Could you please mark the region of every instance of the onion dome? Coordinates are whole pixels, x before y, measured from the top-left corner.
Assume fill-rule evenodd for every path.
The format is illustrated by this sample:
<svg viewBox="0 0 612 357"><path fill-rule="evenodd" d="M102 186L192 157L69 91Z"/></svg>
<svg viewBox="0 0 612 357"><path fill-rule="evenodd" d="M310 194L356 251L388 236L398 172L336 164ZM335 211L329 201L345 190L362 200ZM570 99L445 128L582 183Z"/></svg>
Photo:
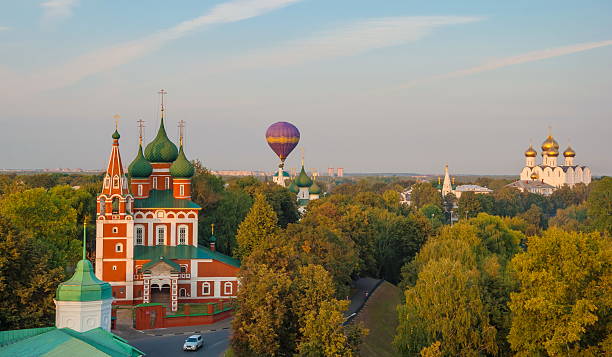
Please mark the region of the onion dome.
<svg viewBox="0 0 612 357"><path fill-rule="evenodd" d="M110 284L99 279L95 276L93 266L89 260L83 259L78 262L73 276L67 281L60 284L56 291L56 300L61 301L93 301L109 299L112 297L111 287Z"/></svg>
<svg viewBox="0 0 612 357"><path fill-rule="evenodd" d="M283 171L282 175L284 176L282 177L286 177L289 178L290 176L290 174L288 172L284 171ZM278 172L275 172L273 176L276 177L278 177Z"/></svg>
<svg viewBox="0 0 612 357"><path fill-rule="evenodd" d="M564 156L567 157L575 157L576 153L575 152L571 147L572 146L568 146L568 147L563 153Z"/></svg>
<svg viewBox="0 0 612 357"><path fill-rule="evenodd" d="M165 162L169 163L175 161L178 156L178 150L175 144L170 141L165 131L163 117L156 137L147 146L145 150L145 156L148 161L155 163L160 163Z"/></svg>
<svg viewBox="0 0 612 357"><path fill-rule="evenodd" d="M112 133L112 138L116 140L120 139L120 133L119 135L117 128L113 134Z"/></svg>
<svg viewBox="0 0 612 357"><path fill-rule="evenodd" d="M296 177L295 184L299 187L308 187L312 186L313 182L308 176L305 171L304 166L302 166L301 171L297 178Z"/></svg>
<svg viewBox="0 0 612 357"><path fill-rule="evenodd" d="M295 183L295 181L292 181L288 187L288 190L293 193L297 194L299 191L299 189Z"/></svg>
<svg viewBox="0 0 612 357"><path fill-rule="evenodd" d="M553 148L557 150L559 149L559 145L556 141L552 136L553 135L548 135L548 136L544 142L543 143L541 147L543 154Z"/></svg>
<svg viewBox="0 0 612 357"><path fill-rule="evenodd" d="M316 181L313 181L313 183L311 187L309 189L309 193L311 194L315 194L317 195L321 193L321 188L317 185Z"/></svg>
<svg viewBox="0 0 612 357"><path fill-rule="evenodd" d="M537 172L536 174L535 172L531 174L530 178L533 180L539 179L538 178Z"/></svg>
<svg viewBox="0 0 612 357"><path fill-rule="evenodd" d="M170 167L170 173L173 177L178 178L190 178L194 175L195 171L193 164L187 159L184 153L183 146L181 145L179 150L178 157L173 163Z"/></svg>
<svg viewBox="0 0 612 357"><path fill-rule="evenodd" d="M152 165L144 157L142 149L142 145L139 145L138 153L136 157L129 166L128 171L129 176L133 178L146 178L150 176L153 170Z"/></svg>
<svg viewBox="0 0 612 357"><path fill-rule="evenodd" d="M558 148L550 148L552 149L548 150L546 154L550 157L557 157L559 154Z"/></svg>
<svg viewBox="0 0 612 357"><path fill-rule="evenodd" d="M527 157L536 157L537 155L537 153L533 148L531 144L530 147L525 151L524 155Z"/></svg>

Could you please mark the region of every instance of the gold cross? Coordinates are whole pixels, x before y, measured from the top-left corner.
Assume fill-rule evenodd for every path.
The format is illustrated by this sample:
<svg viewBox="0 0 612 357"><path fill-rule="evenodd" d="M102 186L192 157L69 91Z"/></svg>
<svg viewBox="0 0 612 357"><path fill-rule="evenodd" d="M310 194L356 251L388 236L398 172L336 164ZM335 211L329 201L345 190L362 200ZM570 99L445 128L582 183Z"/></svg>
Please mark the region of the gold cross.
<svg viewBox="0 0 612 357"><path fill-rule="evenodd" d="M183 145L184 130L185 124L186 123L184 120L180 120L177 125L179 129L179 139L180 145Z"/></svg>
<svg viewBox="0 0 612 357"><path fill-rule="evenodd" d="M112 117L115 119L116 129L117 131L118 129L118 122L121 117L119 114L116 114Z"/></svg>
<svg viewBox="0 0 612 357"><path fill-rule="evenodd" d="M144 131L144 121L141 119L140 119L136 122L138 123L139 133L139 139L141 145L142 143L142 142Z"/></svg>
<svg viewBox="0 0 612 357"><path fill-rule="evenodd" d="M161 97L161 108L162 114L163 116L164 108L164 95L168 94L167 93L164 89L161 89L158 93Z"/></svg>

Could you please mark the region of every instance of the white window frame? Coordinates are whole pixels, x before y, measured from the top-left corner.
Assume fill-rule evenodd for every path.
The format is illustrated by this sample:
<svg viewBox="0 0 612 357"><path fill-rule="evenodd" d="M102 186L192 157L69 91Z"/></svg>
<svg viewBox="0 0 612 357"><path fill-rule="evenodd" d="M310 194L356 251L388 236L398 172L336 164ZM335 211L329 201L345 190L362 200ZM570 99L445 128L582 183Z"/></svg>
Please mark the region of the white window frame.
<svg viewBox="0 0 612 357"><path fill-rule="evenodd" d="M232 295L233 293L233 284L230 282L225 282L224 285L224 294L227 295ZM228 293L228 289L229 287L229 291Z"/></svg>
<svg viewBox="0 0 612 357"><path fill-rule="evenodd" d="M105 188L109 188L110 184L110 177L108 176L106 176L104 182L104 186Z"/></svg>
<svg viewBox="0 0 612 357"><path fill-rule="evenodd" d="M179 194L180 196L184 196L185 194L184 185L180 185L179 190Z"/></svg>
<svg viewBox="0 0 612 357"><path fill-rule="evenodd" d="M123 244L121 243L116 243L115 246L115 252L123 252Z"/></svg>
<svg viewBox="0 0 612 357"><path fill-rule="evenodd" d="M113 178L113 188L117 188L121 187L119 185L120 183L119 176L115 175Z"/></svg>
<svg viewBox="0 0 612 357"><path fill-rule="evenodd" d="M158 225L156 228L156 245L162 245L166 245L166 226L164 225ZM160 231L161 233L162 238L163 236L163 240L162 244L160 244Z"/></svg>
<svg viewBox="0 0 612 357"><path fill-rule="evenodd" d="M112 233L116 234L117 232L118 234L118 227L113 227L112 229Z"/></svg>
<svg viewBox="0 0 612 357"><path fill-rule="evenodd" d="M142 225L136 225L135 228L135 235L134 233L135 241L135 245L144 245L144 226ZM140 233L140 238L139 236Z"/></svg>
<svg viewBox="0 0 612 357"><path fill-rule="evenodd" d="M187 297L187 293L186 288L180 288L179 291L179 297ZM180 293L183 292L185 293Z"/></svg>
<svg viewBox="0 0 612 357"><path fill-rule="evenodd" d="M165 189L170 189L170 179L169 177L165 177Z"/></svg>
<svg viewBox="0 0 612 357"><path fill-rule="evenodd" d="M158 181L157 177L153 177L153 189L157 189L158 187L157 188L158 184Z"/></svg>
<svg viewBox="0 0 612 357"><path fill-rule="evenodd" d="M177 228L177 233L178 241L177 245L186 245L189 237L189 233L188 226L183 224L184 225L179 225ZM181 237L181 236L183 232L185 236ZM181 231L184 230L184 232Z"/></svg>
<svg viewBox="0 0 612 357"><path fill-rule="evenodd" d="M116 271L117 270L117 266L115 265L113 265L112 268L113 271Z"/></svg>
<svg viewBox="0 0 612 357"><path fill-rule="evenodd" d="M141 196L143 195L143 189L142 185L138 185L138 195Z"/></svg>
<svg viewBox="0 0 612 357"><path fill-rule="evenodd" d="M211 290L210 292L211 284L208 282L204 282L202 285L202 295L207 296L211 295Z"/></svg>

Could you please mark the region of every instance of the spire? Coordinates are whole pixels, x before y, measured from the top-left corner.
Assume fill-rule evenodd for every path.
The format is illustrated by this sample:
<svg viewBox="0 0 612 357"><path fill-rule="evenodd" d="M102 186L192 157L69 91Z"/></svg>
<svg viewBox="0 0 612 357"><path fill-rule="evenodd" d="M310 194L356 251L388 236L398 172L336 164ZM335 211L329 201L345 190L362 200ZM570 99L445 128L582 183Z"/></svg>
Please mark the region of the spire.
<svg viewBox="0 0 612 357"><path fill-rule="evenodd" d="M445 174L442 189L442 195L443 197L452 192L452 187L450 178L449 174L448 165L447 163L445 166Z"/></svg>
<svg viewBox="0 0 612 357"><path fill-rule="evenodd" d="M86 260L86 218L84 218L83 223L83 260Z"/></svg>
<svg viewBox="0 0 612 357"><path fill-rule="evenodd" d="M165 109L164 104L164 95L168 94L167 93L164 89L162 89L157 93L160 94L161 100L161 119L163 123Z"/></svg>
<svg viewBox="0 0 612 357"><path fill-rule="evenodd" d="M178 156L178 150L175 144L168 138L164 124L165 111L164 100L164 96L168 93L163 89L158 92L161 97L161 115L160 126L156 136L147 146L145 150L145 156L148 161L155 163L170 163L175 161Z"/></svg>
<svg viewBox="0 0 612 357"><path fill-rule="evenodd" d="M116 115L114 117L116 121L116 129L112 136L113 141L111 153L106 172L102 193L109 197L115 194L124 195L128 193L127 186L124 182L125 178L125 174L122 163L119 147L119 142L120 136L117 129L118 125L117 121L120 116Z"/></svg>

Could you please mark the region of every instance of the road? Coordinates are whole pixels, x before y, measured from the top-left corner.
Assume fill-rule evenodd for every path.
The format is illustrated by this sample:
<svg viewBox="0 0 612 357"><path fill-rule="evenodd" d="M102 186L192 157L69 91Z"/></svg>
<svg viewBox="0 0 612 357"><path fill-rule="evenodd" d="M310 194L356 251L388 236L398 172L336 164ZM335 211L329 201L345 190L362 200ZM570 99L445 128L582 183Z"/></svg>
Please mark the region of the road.
<svg viewBox="0 0 612 357"><path fill-rule="evenodd" d="M138 339L129 340L130 344L146 353L146 357L183 356L200 356L215 357L222 356L229 346L230 330L221 330L217 331L202 333L204 340L204 347L196 351L182 351L183 341L192 334L188 334L165 336L144 336Z"/></svg>

